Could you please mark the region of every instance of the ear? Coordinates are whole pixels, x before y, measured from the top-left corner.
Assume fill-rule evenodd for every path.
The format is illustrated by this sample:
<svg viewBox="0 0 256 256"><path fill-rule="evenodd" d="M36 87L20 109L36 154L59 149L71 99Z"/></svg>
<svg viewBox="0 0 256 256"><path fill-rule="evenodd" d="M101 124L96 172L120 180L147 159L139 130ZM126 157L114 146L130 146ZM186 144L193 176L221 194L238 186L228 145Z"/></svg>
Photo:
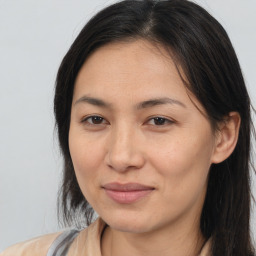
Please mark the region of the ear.
<svg viewBox="0 0 256 256"><path fill-rule="evenodd" d="M222 121L219 125L218 131L216 133L216 140L215 145L214 152L212 156L212 163L216 164L221 162L228 158L234 150L237 143L238 138L241 119L239 113L237 112L230 112L223 122Z"/></svg>

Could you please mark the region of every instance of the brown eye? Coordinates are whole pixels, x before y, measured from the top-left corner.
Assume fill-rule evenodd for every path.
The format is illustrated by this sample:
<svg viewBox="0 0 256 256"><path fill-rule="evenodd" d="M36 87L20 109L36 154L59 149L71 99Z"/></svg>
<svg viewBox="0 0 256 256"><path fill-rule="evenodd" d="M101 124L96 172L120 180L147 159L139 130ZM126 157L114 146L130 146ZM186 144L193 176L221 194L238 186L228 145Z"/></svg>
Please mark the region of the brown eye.
<svg viewBox="0 0 256 256"><path fill-rule="evenodd" d="M151 118L149 121L149 124L159 126L161 126L173 123L174 122L166 118L162 117L153 117L155 118Z"/></svg>
<svg viewBox="0 0 256 256"><path fill-rule="evenodd" d="M97 125L101 124L106 123L105 119L99 116L90 116L86 118L83 120L83 122L88 123L92 125Z"/></svg>
<svg viewBox="0 0 256 256"><path fill-rule="evenodd" d="M154 124L157 125L164 125L166 123L166 119L161 117L157 117L152 120L154 120Z"/></svg>

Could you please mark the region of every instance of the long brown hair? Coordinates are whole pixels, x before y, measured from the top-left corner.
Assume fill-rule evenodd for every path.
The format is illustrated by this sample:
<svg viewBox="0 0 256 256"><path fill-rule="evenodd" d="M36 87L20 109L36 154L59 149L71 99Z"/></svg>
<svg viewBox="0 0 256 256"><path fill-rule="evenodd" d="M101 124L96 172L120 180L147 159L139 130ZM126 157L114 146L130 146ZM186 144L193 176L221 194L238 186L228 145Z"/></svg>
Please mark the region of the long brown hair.
<svg viewBox="0 0 256 256"><path fill-rule="evenodd" d="M203 105L214 128L230 111L237 111L241 117L241 125L237 145L230 157L220 164L213 164L209 172L208 188L201 216L201 230L206 239L212 237L212 256L235 256L254 255L251 242L249 221L250 217L251 194L250 185L250 161L252 124L251 117L251 105L237 57L227 34L221 25L205 10L196 4L186 0L176 0L158 1L150 0L134 1L126 0L109 6L94 16L84 27L65 56L61 64L57 75L54 108L59 140L64 159L63 183L61 193L60 204L63 210L64 218L68 224L73 221L80 223L85 219L88 225L91 221L93 216L93 210L84 197L77 182L69 151L68 140L71 106L75 79L81 67L91 53L107 43L118 41L136 40L140 38L159 43L169 49L177 66L181 67L185 74L187 83L183 82Z"/></svg>

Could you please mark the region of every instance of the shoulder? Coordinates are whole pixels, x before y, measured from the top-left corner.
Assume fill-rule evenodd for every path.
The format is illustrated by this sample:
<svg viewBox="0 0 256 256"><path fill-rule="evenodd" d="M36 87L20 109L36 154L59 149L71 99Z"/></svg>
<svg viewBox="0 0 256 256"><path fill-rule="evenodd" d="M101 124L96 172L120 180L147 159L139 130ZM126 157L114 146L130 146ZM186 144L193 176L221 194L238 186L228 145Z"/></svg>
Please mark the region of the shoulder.
<svg viewBox="0 0 256 256"><path fill-rule="evenodd" d="M101 239L102 233L103 233L106 226L106 223L100 218L99 218L88 227L80 231L79 235L74 239L73 243L72 243L68 252L68 256L75 256L86 255L101 256Z"/></svg>
<svg viewBox="0 0 256 256"><path fill-rule="evenodd" d="M20 256L30 256L34 255L41 256L39 255L45 256L46 255L49 248L53 242L62 232L58 232L58 233L49 234L45 235L23 242L13 245L8 248L1 253L0 252L0 256L11 256L15 255Z"/></svg>
<svg viewBox="0 0 256 256"><path fill-rule="evenodd" d="M20 243L14 245L8 248L0 254L0 256L11 256L15 255L20 256L32 256L61 255L60 252L64 250L68 250L68 255L76 256L85 255L89 255L100 256L100 241L101 235L106 225L102 219L99 218L87 228L80 231L71 229L56 233L46 235L42 236ZM56 254L57 251L60 254Z"/></svg>

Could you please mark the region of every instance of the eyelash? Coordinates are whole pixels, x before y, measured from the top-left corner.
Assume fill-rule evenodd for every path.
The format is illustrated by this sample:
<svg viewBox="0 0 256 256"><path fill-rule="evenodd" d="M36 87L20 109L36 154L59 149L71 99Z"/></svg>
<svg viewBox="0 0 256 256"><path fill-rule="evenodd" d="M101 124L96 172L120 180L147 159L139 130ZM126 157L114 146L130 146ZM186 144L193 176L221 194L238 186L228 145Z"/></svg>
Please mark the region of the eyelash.
<svg viewBox="0 0 256 256"><path fill-rule="evenodd" d="M151 121L151 120L155 123L153 124L151 125L158 126L163 126L169 124L173 124L174 122L174 121L164 117L160 116L156 116L154 117L153 117L149 119L148 120L147 122ZM156 121L160 121L160 124L162 120L164 123L165 124L156 125L155 121L156 123Z"/></svg>
<svg viewBox="0 0 256 256"><path fill-rule="evenodd" d="M96 115L91 115L93 116L89 116L81 120L83 121L80 122L85 123L88 125L95 126L105 124L109 124L103 117ZM156 116L149 118L146 123L150 123L148 122L152 121L155 123L150 125L157 126L164 126L168 124L173 124L174 122L174 121L164 117L160 116ZM106 123L101 123L103 122L97 123L93 123L92 119L96 120L97 122L97 119L100 119L100 121L106 121ZM156 124L157 121L161 123L163 122L163 124ZM91 119L91 122L87 121Z"/></svg>
<svg viewBox="0 0 256 256"><path fill-rule="evenodd" d="M93 115L91 116L90 116L83 118L81 122L83 123L87 123L89 125L101 125L102 123L97 124L90 122L88 122L88 120L93 119L94 117L94 119L98 118L99 119L107 121L102 117L97 115Z"/></svg>

